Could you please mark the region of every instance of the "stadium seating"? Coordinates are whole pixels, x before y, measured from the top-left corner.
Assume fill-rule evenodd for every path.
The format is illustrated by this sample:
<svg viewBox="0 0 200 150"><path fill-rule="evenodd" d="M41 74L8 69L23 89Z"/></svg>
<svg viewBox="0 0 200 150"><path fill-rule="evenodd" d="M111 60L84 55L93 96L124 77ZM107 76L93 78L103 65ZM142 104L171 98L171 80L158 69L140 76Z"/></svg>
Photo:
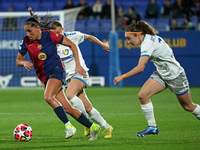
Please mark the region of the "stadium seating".
<svg viewBox="0 0 200 150"><path fill-rule="evenodd" d="M86 20L77 20L75 25L75 29L79 31L85 31L86 29Z"/></svg>
<svg viewBox="0 0 200 150"><path fill-rule="evenodd" d="M191 18L190 18L192 22L196 29L197 29L198 25L198 17L193 17Z"/></svg>
<svg viewBox="0 0 200 150"><path fill-rule="evenodd" d="M73 0L73 2L75 6L79 4L80 2L80 0ZM90 1L91 0L89 0L89 1ZM87 2L87 1L86 0L86 2Z"/></svg>
<svg viewBox="0 0 200 150"><path fill-rule="evenodd" d="M90 1L86 1L91 8L94 4L95 2L95 0L88 0ZM79 0L77 4L80 2Z"/></svg>
<svg viewBox="0 0 200 150"><path fill-rule="evenodd" d="M66 4L67 0L0 0L0 11L3 12L7 12L9 7L13 7L15 11L19 12L20 11L27 11L27 7L30 6L35 11L46 11L51 10L49 11L56 10L61 10L64 6ZM166 31L166 26L169 25L170 19L168 18L160 18L160 16L156 19L149 19L145 18L145 8L146 8L149 1L150 0L115 0L115 3L119 8L121 5L124 9L124 14L128 13L128 8L131 7L135 7L136 11L140 14L141 18L141 19L145 20L158 30L161 31ZM107 31L111 30L111 20L93 20L89 19L91 20L77 20L76 25L76 30L81 30L79 31L85 30L89 31L96 30ZM191 20L197 30L197 25L198 19L197 17L192 17ZM86 0L87 3L92 7L95 2L95 0ZM181 25L183 24L183 18L177 18L178 24ZM161 0L157 0L158 5L161 7L163 6L163 1ZM78 5L80 2L80 0L73 0L74 4L74 5ZM101 0L103 5L106 3L106 0ZM171 0L171 4L175 2L175 0ZM21 26L20 22L19 23Z"/></svg>
<svg viewBox="0 0 200 150"><path fill-rule="evenodd" d="M55 0L55 10L62 10L66 3L66 1Z"/></svg>
<svg viewBox="0 0 200 150"><path fill-rule="evenodd" d="M25 11L27 11L28 5L27 7L27 2L22 0L23 1L16 1L14 5L14 10L18 12Z"/></svg>
<svg viewBox="0 0 200 150"><path fill-rule="evenodd" d="M115 0L115 5L116 3L117 7L119 7L123 6L123 1L121 0Z"/></svg>
<svg viewBox="0 0 200 150"><path fill-rule="evenodd" d="M169 18L159 18L161 19L157 19L156 25L156 29L159 31L164 31L168 30L167 26L169 25Z"/></svg>
<svg viewBox="0 0 200 150"><path fill-rule="evenodd" d="M145 21L155 28L156 27L157 19L145 19Z"/></svg>
<svg viewBox="0 0 200 150"><path fill-rule="evenodd" d="M176 19L178 23L178 25L182 25L183 23L183 18L176 18Z"/></svg>
<svg viewBox="0 0 200 150"><path fill-rule="evenodd" d="M103 19L101 20L100 21L100 31L110 31L111 29L111 20L109 19Z"/></svg>
<svg viewBox="0 0 200 150"><path fill-rule="evenodd" d="M135 2L133 1L123 1L122 5L123 3L123 7L134 7L135 6Z"/></svg>
<svg viewBox="0 0 200 150"><path fill-rule="evenodd" d="M6 1L8 0L2 0L0 1L1 5L0 3L1 7L1 11L7 12L8 10L8 8L14 8L14 0Z"/></svg>
<svg viewBox="0 0 200 150"><path fill-rule="evenodd" d="M95 31L99 30L100 26L100 21L98 20L87 20L86 25L87 27L87 31L89 32L92 31L90 32Z"/></svg>
<svg viewBox="0 0 200 150"><path fill-rule="evenodd" d="M41 7L41 1L39 0L35 0L33 1L29 1L28 3L28 7L32 7L32 10L37 11L41 11L42 10Z"/></svg>
<svg viewBox="0 0 200 150"><path fill-rule="evenodd" d="M46 0L42 0L41 3L41 9L44 11L51 11L55 10L55 6L54 8L55 4L54 1Z"/></svg>
<svg viewBox="0 0 200 150"><path fill-rule="evenodd" d="M145 13L144 9L139 7L140 8L136 8L137 13L140 15L141 19L144 19L145 17Z"/></svg>

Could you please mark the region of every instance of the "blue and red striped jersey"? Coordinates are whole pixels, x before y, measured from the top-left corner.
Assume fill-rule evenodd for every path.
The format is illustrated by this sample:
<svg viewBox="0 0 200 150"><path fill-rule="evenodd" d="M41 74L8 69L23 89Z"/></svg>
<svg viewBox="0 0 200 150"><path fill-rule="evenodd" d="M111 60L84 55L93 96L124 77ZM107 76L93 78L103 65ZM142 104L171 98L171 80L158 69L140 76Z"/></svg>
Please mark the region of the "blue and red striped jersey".
<svg viewBox="0 0 200 150"><path fill-rule="evenodd" d="M63 40L63 36L59 34L55 33L51 31L45 31L47 30L43 31L42 30L42 35L40 40L37 40L33 41L27 36L23 39L22 43L20 46L19 53L22 55L24 55L28 52L34 66L36 73L37 77L39 78L41 82L46 82L51 74L59 70L63 70L63 66L59 57L57 53L57 49L56 44L61 44Z"/></svg>

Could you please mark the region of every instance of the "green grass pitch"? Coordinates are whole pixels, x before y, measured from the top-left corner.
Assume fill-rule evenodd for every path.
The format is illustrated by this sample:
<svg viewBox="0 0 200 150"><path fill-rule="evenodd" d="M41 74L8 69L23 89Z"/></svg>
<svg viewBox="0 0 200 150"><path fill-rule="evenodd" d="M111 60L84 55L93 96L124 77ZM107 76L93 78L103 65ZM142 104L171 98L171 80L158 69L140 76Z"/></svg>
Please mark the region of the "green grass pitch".
<svg viewBox="0 0 200 150"><path fill-rule="evenodd" d="M98 141L88 142L89 137L84 137L83 131L84 127L71 117L68 115L71 122L77 129L76 135L69 139L65 139L65 128L63 124L56 116L53 110L45 101L43 97L43 89L4 89L0 90L0 150L70 150L74 149L81 150L159 150L193 150L200 149L200 121L195 118L192 114L184 111L173 93L168 89L152 97L151 99L153 103L156 120L160 131L158 135L151 135L144 137L137 137L136 133L145 129L147 126L146 120L141 110L139 101L137 95L140 89L139 87L107 88L109 87L90 87L86 89L87 94L93 105L101 114L108 123L112 125L114 129L112 139L104 139L104 131L103 127L98 135ZM14 139L13 134L14 127L21 123L25 123L31 126L33 130L33 138L28 142L19 142ZM200 104L200 87L192 87L191 89L192 97L194 102Z"/></svg>

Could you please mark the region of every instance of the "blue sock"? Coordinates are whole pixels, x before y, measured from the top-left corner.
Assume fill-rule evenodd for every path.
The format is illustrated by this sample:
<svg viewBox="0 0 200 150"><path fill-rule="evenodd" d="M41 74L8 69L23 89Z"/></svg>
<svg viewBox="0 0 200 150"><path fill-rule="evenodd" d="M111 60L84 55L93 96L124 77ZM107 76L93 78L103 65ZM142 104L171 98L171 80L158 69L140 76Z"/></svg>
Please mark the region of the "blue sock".
<svg viewBox="0 0 200 150"><path fill-rule="evenodd" d="M77 120L77 121L88 128L90 128L91 127L93 123L82 113L78 119Z"/></svg>
<svg viewBox="0 0 200 150"><path fill-rule="evenodd" d="M64 124L68 122L69 120L65 111L63 107L61 106L57 107L54 109L54 110L57 116Z"/></svg>

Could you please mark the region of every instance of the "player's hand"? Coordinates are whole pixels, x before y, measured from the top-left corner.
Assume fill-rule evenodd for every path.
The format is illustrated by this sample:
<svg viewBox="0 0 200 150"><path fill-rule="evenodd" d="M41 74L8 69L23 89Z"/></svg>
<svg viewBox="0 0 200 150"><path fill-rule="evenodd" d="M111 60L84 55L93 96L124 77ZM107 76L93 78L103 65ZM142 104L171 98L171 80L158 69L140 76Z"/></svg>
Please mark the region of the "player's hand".
<svg viewBox="0 0 200 150"><path fill-rule="evenodd" d="M28 71L32 70L33 66L33 64L32 63L28 61L24 61L23 64L27 71L28 69Z"/></svg>
<svg viewBox="0 0 200 150"><path fill-rule="evenodd" d="M81 67L83 66L78 65L80 66L76 66L75 70L75 74L79 73L78 72L85 78L86 78L86 71Z"/></svg>
<svg viewBox="0 0 200 150"><path fill-rule="evenodd" d="M119 82L123 80L121 76L118 76L114 78L113 83L114 81L114 86Z"/></svg>
<svg viewBox="0 0 200 150"><path fill-rule="evenodd" d="M102 46L104 50L108 51L109 53L110 49L108 42L102 44L104 45Z"/></svg>

